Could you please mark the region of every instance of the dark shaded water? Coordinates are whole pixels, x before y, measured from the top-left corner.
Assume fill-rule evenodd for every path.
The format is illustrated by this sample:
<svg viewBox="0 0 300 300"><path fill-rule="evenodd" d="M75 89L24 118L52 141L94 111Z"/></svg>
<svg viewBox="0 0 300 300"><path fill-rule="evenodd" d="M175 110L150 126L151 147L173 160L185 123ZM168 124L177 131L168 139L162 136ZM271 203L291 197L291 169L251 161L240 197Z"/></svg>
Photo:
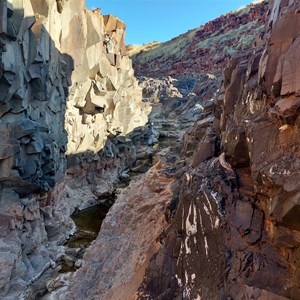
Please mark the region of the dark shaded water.
<svg viewBox="0 0 300 300"><path fill-rule="evenodd" d="M109 209L106 205L101 204L97 204L97 205L90 207L80 211L76 211L71 217L75 223L77 228L76 233L64 244L71 248L88 247L92 241L96 238L100 229L102 222L106 215Z"/></svg>

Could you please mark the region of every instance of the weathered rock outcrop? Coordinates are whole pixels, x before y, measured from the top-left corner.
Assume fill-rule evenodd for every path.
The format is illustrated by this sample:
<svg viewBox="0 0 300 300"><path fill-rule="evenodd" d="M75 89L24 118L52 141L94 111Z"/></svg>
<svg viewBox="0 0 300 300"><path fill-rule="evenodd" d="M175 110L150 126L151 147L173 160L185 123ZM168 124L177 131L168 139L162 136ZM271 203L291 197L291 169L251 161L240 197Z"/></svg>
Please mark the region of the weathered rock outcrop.
<svg viewBox="0 0 300 300"><path fill-rule="evenodd" d="M145 77L144 76L139 78L139 86L141 87L142 91L142 96L145 101L154 102L158 102L162 98L171 98L178 97L178 98L182 97L182 95L178 89L174 84L178 81L170 76L165 78L157 79Z"/></svg>
<svg viewBox="0 0 300 300"><path fill-rule="evenodd" d="M179 180L173 200L178 196L178 202L170 202L166 213L166 221L170 224L160 238L159 252L150 260L143 282L134 297L143 299L299 299L299 226L298 222L299 174L299 113L297 95L297 65L293 63L297 57L299 10L299 1L273 1L264 45L252 51L246 51L233 58L225 71L223 88L214 101L210 100L202 115L202 119L197 121L186 136L180 160L175 163ZM107 299L132 298L136 287L128 283L129 278L121 290L101 277L86 290L84 296L90 298L105 295ZM94 259L97 251L93 249L92 255L86 254L85 267L78 271L71 289L74 298L83 296L82 290L75 286L83 276L83 272L95 274L97 264ZM133 230L127 240L134 244L142 240L139 235L140 229L132 226ZM108 269L101 267L112 259L102 254L103 259L98 270L104 275ZM119 275L131 268L121 263ZM105 230L95 244L104 240ZM118 225L105 223L113 230ZM123 252L117 252L123 261ZM99 244L99 254L103 250ZM144 215L139 212L135 217ZM135 203L132 198L128 203ZM123 277L116 282L122 282Z"/></svg>
<svg viewBox="0 0 300 300"><path fill-rule="evenodd" d="M164 237L168 224L165 218L165 213L172 198L172 185L174 178L163 175L164 167L163 163L158 163L148 171L143 179L131 184L130 187L120 194L104 220L98 237L84 257L84 264L76 273L71 285L71 294L66 297L70 299L131 299L134 295L143 279L146 267L148 266L150 258L156 253L160 246L161 241Z"/></svg>
<svg viewBox="0 0 300 300"><path fill-rule="evenodd" d="M258 50L253 54L239 57L232 61L225 73L225 93L221 123L222 146L236 171L240 195L233 210L229 210L231 234L227 246L231 253L231 260L228 266L228 273L230 292L233 298L243 294L255 294L255 290L260 289L262 294L274 293L278 296L268 296L296 299L300 297L298 277L299 245L298 241L299 231L298 221L299 183L299 156L300 152L299 127L298 77L299 69L296 63L299 50L298 43L300 34L299 27L300 17L299 13L300 5L298 1L272 1L267 30L267 44L263 52ZM243 237L238 244L235 239L234 228L238 231L238 238ZM236 284L240 285L239 291L233 289ZM237 266L246 263L242 269Z"/></svg>
<svg viewBox="0 0 300 300"><path fill-rule="evenodd" d="M225 70L224 87L220 92L216 100L217 108L214 116L197 122L187 136L182 154L185 162L182 172L178 206L173 221L172 229L165 239L166 244L151 261L143 283L140 288L141 292L140 299L299 299L299 153L299 137L298 68L297 63L300 14L300 1L272 1L265 39L266 44L253 51L241 53L233 59ZM164 273L157 276L160 269L164 269ZM168 289L168 298L164 296Z"/></svg>
<svg viewBox="0 0 300 300"><path fill-rule="evenodd" d="M141 77L138 78L142 93L143 101L152 103L152 110L149 119L154 129L158 132L158 136L162 138L169 137L177 138L181 140L186 131L192 126L195 121L202 118L207 115L207 111L212 111L215 106L212 100L221 83L221 78L210 74L203 74L195 78L178 79L170 77L157 78Z"/></svg>
<svg viewBox="0 0 300 300"><path fill-rule="evenodd" d="M1 245L0 282L0 297L11 297L16 299L29 283L42 273L50 264L54 265L59 251L57 244L63 241L73 228L73 224L69 218L72 209L84 200L80 194L70 193L70 185L67 190L72 197L66 197L65 178L68 157L70 169L69 176L81 176L79 188L84 184L97 185L97 180L108 174L102 170L112 167L120 171L127 161L120 163L113 160L126 148L127 157L130 162L128 153L133 151L134 140L147 139L147 134L133 129L145 125L150 107L141 101L141 94L134 76L131 62L125 54L124 36L126 27L118 18L111 16L104 16L97 10L91 12L86 9L84 0L64 1L3 0L0 4L0 183L0 241ZM92 196L97 199L97 193L88 188L86 199ZM118 140L108 141L113 135L118 135ZM99 161L102 156L107 157L107 161ZM131 139L124 137L132 132Z"/></svg>
<svg viewBox="0 0 300 300"><path fill-rule="evenodd" d="M298 0L283 1L273 0L271 4L264 40L259 40L256 49L241 52L231 59L224 73L224 85L213 100L211 91L196 85L195 99L177 107L182 113L189 103L201 104L200 116L184 139L180 158L176 160L176 154L166 158L167 166L159 163L119 195L117 201L108 214L97 239L86 254L81 268L70 279L70 284L57 291L57 295L67 299L269 299L300 299L299 272L300 225L299 220L299 170L300 166L298 60L300 32L300 4ZM131 66L124 54L123 38L124 24L114 17L102 17L99 11L88 12L81 1L47 1L41 4L31 0L20 2L16 0L12 6L3 1L0 6L1 56L0 77L1 114L0 123L2 142L0 161L1 178L0 225L0 297L18 298L29 283L57 260L60 249L58 245L72 229L73 224L68 217L73 207L83 205L82 200L92 203L109 188L107 177L116 178L121 169L135 158L142 158L133 145L148 141L151 128L132 130L145 123L148 106L137 97ZM162 88L162 94L181 97L182 86L175 85L170 79L153 84ZM154 98L158 97L146 83L144 93ZM266 9L266 4L262 4L261 11L250 14L251 21ZM204 34L219 23L212 22L204 28ZM67 177L63 177L68 159ZM119 135L112 139L107 139L107 135ZM241 22L247 18L241 14Z"/></svg>
<svg viewBox="0 0 300 300"><path fill-rule="evenodd" d="M223 169L224 158L213 158L218 152L219 139L213 128L214 120L212 113L216 105L216 101L209 101L200 118L186 134L182 148L181 157L176 161L177 187L174 191L173 199L176 200L169 206L170 226L167 234L157 255L152 258L146 273L144 280L139 289L139 299L198 299L202 296L206 299L219 299L216 295L221 295L224 265L225 265L223 223L222 217L224 207L224 199L217 193L231 192L230 186L222 181L227 174L231 174L231 170ZM212 251L215 256L209 256ZM201 104L205 106L205 100ZM206 163L206 159L212 159Z"/></svg>

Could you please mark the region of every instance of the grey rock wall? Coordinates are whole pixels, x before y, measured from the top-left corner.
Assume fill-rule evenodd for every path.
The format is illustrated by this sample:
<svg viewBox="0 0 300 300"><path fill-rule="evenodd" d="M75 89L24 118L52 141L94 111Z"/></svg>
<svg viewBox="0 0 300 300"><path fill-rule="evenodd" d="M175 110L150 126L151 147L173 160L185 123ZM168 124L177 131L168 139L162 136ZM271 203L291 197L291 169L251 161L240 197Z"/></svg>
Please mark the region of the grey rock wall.
<svg viewBox="0 0 300 300"><path fill-rule="evenodd" d="M4 1L0 7L8 12L3 20L1 44L1 77L0 82L1 90L0 133L3 137L0 157L1 181L25 187L24 193L39 189L46 190L62 179L65 169L65 156L89 151L95 153L103 148L108 135L120 134L125 135L147 122L147 116L150 110L148 105L141 102L141 95L134 77L131 62L125 54L124 35L126 26L114 16L102 16L99 11L88 12L83 1L44 1L42 5L35 1ZM30 183L31 189L27 190Z"/></svg>
<svg viewBox="0 0 300 300"><path fill-rule="evenodd" d="M69 216L78 203L77 199L65 197L72 187L66 188L67 157L81 156L75 161L81 169L80 174L87 172L89 163L99 160L98 152L108 143L107 138L115 135L124 136L147 123L150 106L141 101L141 93L134 77L131 62L125 53L124 37L126 25L114 16L102 16L100 10L87 11L85 1L75 0L47 1L25 0L2 0L0 6L0 212L0 298L15 299L24 291L28 284L40 275L45 268L55 264L59 257L59 245L73 229L73 224ZM98 172L97 168L106 168L105 163L93 164L92 173ZM85 168L80 163L86 155ZM109 166L116 167L112 161Z"/></svg>

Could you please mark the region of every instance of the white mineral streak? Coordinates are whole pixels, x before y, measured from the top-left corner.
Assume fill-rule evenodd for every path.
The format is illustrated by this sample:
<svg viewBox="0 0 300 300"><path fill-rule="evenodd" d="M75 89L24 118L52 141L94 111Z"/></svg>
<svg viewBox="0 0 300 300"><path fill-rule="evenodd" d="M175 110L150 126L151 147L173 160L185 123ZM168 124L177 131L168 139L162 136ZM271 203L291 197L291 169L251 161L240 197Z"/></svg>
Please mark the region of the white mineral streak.
<svg viewBox="0 0 300 300"><path fill-rule="evenodd" d="M188 273L185 269L185 282L188 283L189 282L189 278Z"/></svg>
<svg viewBox="0 0 300 300"><path fill-rule="evenodd" d="M197 209L195 205L193 204L191 204L189 208L188 217L187 215L186 222L186 231L189 236L193 235L197 233ZM190 217L192 213L192 207L193 209L193 223L190 222Z"/></svg>
<svg viewBox="0 0 300 300"><path fill-rule="evenodd" d="M175 277L178 283L178 286L181 287L183 286L182 280L179 278L177 274L175 274Z"/></svg>
<svg viewBox="0 0 300 300"><path fill-rule="evenodd" d="M204 203L203 205L204 209L206 213L206 214L210 216L210 213L206 205Z"/></svg>
<svg viewBox="0 0 300 300"><path fill-rule="evenodd" d="M215 229L219 227L220 220L219 219L217 215L216 217L213 213L212 207L208 196L204 190L203 193L205 195L209 208L204 204L203 204L205 212L209 215L211 224L211 228L214 229L215 227ZM217 193L211 193L212 196L217 203L218 203L218 201L216 197Z"/></svg>
<svg viewBox="0 0 300 300"><path fill-rule="evenodd" d="M220 201L217 197L218 193L216 192L211 192L211 195L217 204L219 205ZM218 212L221 217L221 214L220 210L221 210L219 206Z"/></svg>
<svg viewBox="0 0 300 300"><path fill-rule="evenodd" d="M283 169L279 166L277 166L276 164L274 165L270 168L269 173L271 175L275 175L290 176L294 174L295 173L293 173L289 170Z"/></svg>
<svg viewBox="0 0 300 300"><path fill-rule="evenodd" d="M191 292L192 288L192 284L193 282L189 280L188 272L186 270L185 272L185 281L186 285L185 285L183 293L184 299L190 299Z"/></svg>
<svg viewBox="0 0 300 300"><path fill-rule="evenodd" d="M187 182L191 181L190 180L190 175L187 173L185 173Z"/></svg>
<svg viewBox="0 0 300 300"><path fill-rule="evenodd" d="M226 162L225 157L225 153L223 152L219 157L219 161L222 167L223 167L229 171L233 171L230 164Z"/></svg>
<svg viewBox="0 0 300 300"><path fill-rule="evenodd" d="M215 222L214 226L216 229L219 228L220 222L219 218L217 216L215 219Z"/></svg>
<svg viewBox="0 0 300 300"><path fill-rule="evenodd" d="M208 251L209 247L208 246L207 238L208 237L204 236L205 248L206 255L208 258Z"/></svg>
<svg viewBox="0 0 300 300"><path fill-rule="evenodd" d="M280 131L284 131L288 129L289 127L289 125L287 124L284 125L279 128Z"/></svg>
<svg viewBox="0 0 300 300"><path fill-rule="evenodd" d="M191 249L188 244L188 243L191 239L189 238L193 236L197 233L197 210L195 205L193 204L191 204L189 208L188 214L186 218L186 223L185 225L186 229L186 233L185 244L186 254L191 254ZM193 212L193 223L190 222L190 217L192 214L192 210Z"/></svg>
<svg viewBox="0 0 300 300"><path fill-rule="evenodd" d="M204 247L205 245L206 256L208 256L208 245L206 237L204 230L202 219L201 213L199 213L200 223L202 234L204 237Z"/></svg>

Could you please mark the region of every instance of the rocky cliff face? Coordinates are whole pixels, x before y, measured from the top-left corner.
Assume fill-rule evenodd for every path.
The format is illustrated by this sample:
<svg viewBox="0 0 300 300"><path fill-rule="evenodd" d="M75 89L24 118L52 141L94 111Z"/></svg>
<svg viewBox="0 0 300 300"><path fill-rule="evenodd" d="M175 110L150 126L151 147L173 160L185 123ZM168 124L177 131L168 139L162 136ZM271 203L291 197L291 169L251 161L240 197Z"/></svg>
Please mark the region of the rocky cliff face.
<svg viewBox="0 0 300 300"><path fill-rule="evenodd" d="M173 188L173 196L170 195L165 217L169 225L160 236L159 250L150 261L143 280L136 294L131 293L127 298L151 299L299 299L299 170L299 129L298 68L297 63L300 14L300 1L271 1L264 43L254 50L241 52L232 59L225 70L223 87L186 136L179 159L173 164L177 167L173 173L178 179ZM139 240L133 233L132 240Z"/></svg>
<svg viewBox="0 0 300 300"><path fill-rule="evenodd" d="M300 3L296 1L272 1L266 31L266 44L254 51L241 53L231 60L225 71L224 86L215 101L217 107L213 116L197 122L186 138L182 154L185 159L185 166L182 172L178 206L173 222L173 229L167 237L167 246L162 247L157 256L153 258L142 286L142 299L162 299L165 290L169 289L170 300L178 295L183 299L299 299L299 212L298 208L299 196L299 107L297 87L298 69L297 64L299 29L298 24L300 20L299 13ZM163 269L167 270L158 279L156 270ZM156 257L166 257L158 262ZM173 251L165 250L172 246ZM178 286L173 283L176 277Z"/></svg>
<svg viewBox="0 0 300 300"><path fill-rule="evenodd" d="M8 296L16 299L29 283L42 273L44 269L54 264L57 257L57 244L63 241L73 227L69 216L74 207L91 198L96 199L98 194L92 192L91 188L86 188L85 198L75 192L72 184L66 189L66 181L65 172L68 168L69 177L81 177L81 185L74 188L84 189L83 184L97 185L97 178L101 182L102 176L110 178L106 173L109 168L116 170L112 177L116 177L122 168L136 154L132 153L134 140L144 139L143 133L134 132L135 128L145 125L150 107L141 101L141 95L134 77L131 61L126 55L124 42L125 26L120 20L112 16L104 16L97 10L91 12L86 9L84 1L61 1L5 0L0 2L0 134L1 138L0 157L0 234L1 240L0 271L0 297ZM120 156L127 148L127 161L120 163ZM115 135L119 135L118 139L111 142L106 139ZM133 131L132 139L126 141L125 136Z"/></svg>
<svg viewBox="0 0 300 300"><path fill-rule="evenodd" d="M236 249L237 244L233 242L231 269L228 274L233 279L237 269L237 263L247 260L247 264L242 271L243 279L238 281L249 289L259 288L287 298L297 299L300 297L299 290L299 282L297 281L299 253L298 233L299 169L299 102L297 98L297 80L298 66L293 62L297 61L299 34L298 26L300 19L298 12L300 7L298 1L273 1L267 26L267 44L263 51L258 51L247 58L248 63L244 64L245 56L232 61L225 74L225 93L221 123L222 146L232 161L232 165L236 168L237 177L239 186L240 198L235 204L236 208L230 226L236 228L243 239L244 246L243 257L240 256L242 249ZM250 231L245 230L245 222L237 224L235 221L245 214L250 216ZM230 241L235 241L231 236Z"/></svg>
<svg viewBox="0 0 300 300"><path fill-rule="evenodd" d="M71 292L66 297L72 299L80 299L84 298L93 299L131 299L136 292L142 280L151 257L157 252L160 245L160 235L163 239L163 232L169 226L165 219L165 212L172 196L172 186L175 178L164 175L164 164L160 162L150 169L143 179L131 184L129 188L118 195L118 199L107 215L97 239L86 254L84 258L84 264L76 273L70 288Z"/></svg>

